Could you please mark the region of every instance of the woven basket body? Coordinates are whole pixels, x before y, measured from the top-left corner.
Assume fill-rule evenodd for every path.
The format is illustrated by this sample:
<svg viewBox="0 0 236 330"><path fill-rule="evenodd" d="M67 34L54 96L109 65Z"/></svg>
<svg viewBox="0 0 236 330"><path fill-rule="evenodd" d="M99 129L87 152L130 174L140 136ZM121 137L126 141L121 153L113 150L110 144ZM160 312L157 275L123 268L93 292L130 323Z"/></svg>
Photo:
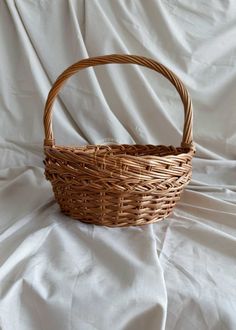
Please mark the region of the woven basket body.
<svg viewBox="0 0 236 330"><path fill-rule="evenodd" d="M191 163L194 152L194 147L192 141L192 105L187 91L182 82L177 78L175 74L156 61L143 57L132 55L118 55L114 54L81 60L70 67L61 74L54 84L49 94L45 107L44 117L45 137L44 145L45 159L45 176L51 182L56 199L63 213L84 222L113 227L119 226L142 225L155 222L168 216L179 199L182 191L191 179L192 167ZM69 77L83 68L109 63L132 63L148 67L164 75L176 88L184 104L185 116L183 138L181 147L145 145L92 145L80 147L68 147L55 145L52 128L52 106L59 91Z"/></svg>

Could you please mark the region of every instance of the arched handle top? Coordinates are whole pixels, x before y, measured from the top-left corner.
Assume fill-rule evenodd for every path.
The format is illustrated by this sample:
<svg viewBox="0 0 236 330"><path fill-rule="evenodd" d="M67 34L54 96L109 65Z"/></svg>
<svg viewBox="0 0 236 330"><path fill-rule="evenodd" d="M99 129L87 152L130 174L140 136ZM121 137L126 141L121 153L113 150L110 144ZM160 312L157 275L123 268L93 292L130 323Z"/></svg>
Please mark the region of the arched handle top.
<svg viewBox="0 0 236 330"><path fill-rule="evenodd" d="M179 78L170 70L168 68L154 60L142 56L121 54L114 54L110 55L87 58L75 63L69 67L57 78L48 95L44 111L44 125L45 135L44 146L54 146L55 142L53 134L52 121L53 105L59 92L68 79L77 72L81 70L89 67L107 64L134 64L149 68L165 76L175 87L179 94L184 106L184 122L182 143L181 146L188 148L193 148L192 131L193 122L192 103L190 97L186 88Z"/></svg>

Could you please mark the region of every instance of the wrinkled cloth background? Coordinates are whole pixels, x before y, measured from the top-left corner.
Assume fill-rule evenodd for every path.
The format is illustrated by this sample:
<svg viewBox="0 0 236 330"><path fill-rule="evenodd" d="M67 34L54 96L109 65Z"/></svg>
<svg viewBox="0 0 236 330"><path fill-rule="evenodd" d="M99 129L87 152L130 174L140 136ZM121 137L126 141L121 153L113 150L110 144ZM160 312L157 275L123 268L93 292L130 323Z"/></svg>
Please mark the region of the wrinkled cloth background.
<svg viewBox="0 0 236 330"><path fill-rule="evenodd" d="M67 0L1 0L0 5L0 221L0 330L65 330L69 329L90 330L161 330L236 330L236 324L236 91L236 1L140 0ZM167 220L146 227L119 229L100 228L74 221L60 213L49 184L44 178L43 157L43 109L47 94L57 76L68 66L82 58L111 53L129 53L150 57L166 65L180 77L190 92L194 107L194 139L197 149L192 180L172 214ZM129 65L108 65L101 67L82 71L67 82L54 108L54 130L57 143L74 145L106 143L180 144L183 124L183 109L177 93L163 77L147 69Z"/></svg>

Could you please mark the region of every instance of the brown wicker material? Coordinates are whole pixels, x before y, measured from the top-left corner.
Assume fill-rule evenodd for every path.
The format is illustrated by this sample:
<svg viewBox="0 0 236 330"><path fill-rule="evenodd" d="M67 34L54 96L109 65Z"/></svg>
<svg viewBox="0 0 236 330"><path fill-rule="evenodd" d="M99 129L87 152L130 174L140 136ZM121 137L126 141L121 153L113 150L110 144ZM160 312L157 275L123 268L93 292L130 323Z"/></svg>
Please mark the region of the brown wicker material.
<svg viewBox="0 0 236 330"><path fill-rule="evenodd" d="M190 181L192 169L191 161L194 154L194 147L192 141L192 105L187 90L177 76L163 65L151 59L133 55L120 55L114 54L80 60L68 68L59 76L49 93L45 107L44 118L45 138L44 142L45 162L45 174L47 179L51 181L55 197L60 206L63 213L84 222L113 227L119 226L142 225L152 223L167 217L180 197L182 190ZM85 68L109 63L136 64L155 70L167 78L176 87L184 106L185 120L181 147L146 145L91 145L79 147L69 147L55 145L52 127L52 106L60 90L70 76Z"/></svg>

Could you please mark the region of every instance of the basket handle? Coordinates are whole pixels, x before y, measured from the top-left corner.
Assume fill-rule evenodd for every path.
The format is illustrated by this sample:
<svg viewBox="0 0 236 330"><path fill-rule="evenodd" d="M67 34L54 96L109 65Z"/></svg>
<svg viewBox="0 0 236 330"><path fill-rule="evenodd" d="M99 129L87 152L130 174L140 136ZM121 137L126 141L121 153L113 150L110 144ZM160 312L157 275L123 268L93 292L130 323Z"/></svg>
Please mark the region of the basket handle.
<svg viewBox="0 0 236 330"><path fill-rule="evenodd" d="M45 134L44 147L49 146L51 147L55 145L52 126L52 114L53 110L52 108L56 98L60 90L67 80L69 78L80 70L88 67L101 65L114 63L127 64L137 64L149 68L158 72L167 78L175 87L179 94L184 106L184 121L183 136L181 146L185 148L194 148L193 144L192 135L193 118L192 109L192 103L190 97L186 88L179 78L170 70L163 65L151 59L141 56L121 54L114 54L88 58L75 63L66 69L57 79L53 85L48 95L44 111L44 126Z"/></svg>

